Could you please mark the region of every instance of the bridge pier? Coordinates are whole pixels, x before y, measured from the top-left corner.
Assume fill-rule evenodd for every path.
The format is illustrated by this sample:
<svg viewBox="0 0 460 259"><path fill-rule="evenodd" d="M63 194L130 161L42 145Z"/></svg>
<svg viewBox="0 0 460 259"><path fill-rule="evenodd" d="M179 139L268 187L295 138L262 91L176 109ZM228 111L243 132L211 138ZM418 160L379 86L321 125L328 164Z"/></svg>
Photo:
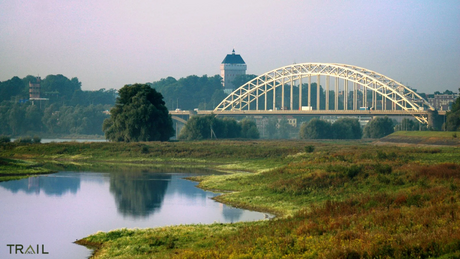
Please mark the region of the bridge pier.
<svg viewBox="0 0 460 259"><path fill-rule="evenodd" d="M429 110L428 112L427 110L428 118L428 127L433 129L436 130L441 130L442 126L445 121L445 119L446 115L439 115L437 110L431 111L433 110Z"/></svg>

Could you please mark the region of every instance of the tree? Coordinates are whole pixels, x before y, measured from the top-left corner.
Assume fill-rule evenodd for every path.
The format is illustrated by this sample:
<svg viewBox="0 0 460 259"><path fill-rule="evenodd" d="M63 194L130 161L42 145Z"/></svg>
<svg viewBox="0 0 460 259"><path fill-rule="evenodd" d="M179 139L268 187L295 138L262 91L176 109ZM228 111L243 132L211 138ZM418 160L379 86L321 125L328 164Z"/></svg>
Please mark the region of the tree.
<svg viewBox="0 0 460 259"><path fill-rule="evenodd" d="M257 139L260 137L259 130L258 132L257 126L254 120L248 119L250 118L246 118L240 121L241 127L241 136L242 138Z"/></svg>
<svg viewBox="0 0 460 259"><path fill-rule="evenodd" d="M25 88L22 80L15 76L11 79L7 81L1 82L0 83L0 102L6 100L11 100L9 99L18 95L22 96L19 98L27 98L27 95L20 95L22 91L23 92L24 87Z"/></svg>
<svg viewBox="0 0 460 259"><path fill-rule="evenodd" d="M394 132L394 125L392 120L387 117L377 117L373 119L365 126L364 131L364 138L381 138Z"/></svg>
<svg viewBox="0 0 460 259"><path fill-rule="evenodd" d="M10 109L8 117L9 121L9 125L12 131L12 134L15 135L21 134L23 130L22 128L24 120L25 112L25 110L18 104L16 104Z"/></svg>
<svg viewBox="0 0 460 259"><path fill-rule="evenodd" d="M359 122L358 119L344 118L340 118L332 124L332 138L337 139L361 139L362 137L362 130Z"/></svg>
<svg viewBox="0 0 460 259"><path fill-rule="evenodd" d="M398 131L418 131L421 127L420 123L417 121L412 119L404 118L401 122L400 124L396 125L395 129Z"/></svg>
<svg viewBox="0 0 460 259"><path fill-rule="evenodd" d="M446 115L446 124L445 126L447 131L460 131L460 97L458 97L454 103L452 105L452 109ZM459 91L460 93L460 89L459 87Z"/></svg>
<svg viewBox="0 0 460 259"><path fill-rule="evenodd" d="M172 125L172 121L164 102L161 94L146 84L135 84L133 85L126 85L119 90L119 96L114 107L110 111L111 115L108 119L104 120L103 126L103 130L107 139L114 141L136 142L139 141L165 141L175 134Z"/></svg>
<svg viewBox="0 0 460 259"><path fill-rule="evenodd" d="M278 122L277 134L277 138L280 139L288 139L291 128L292 128L287 119L284 115Z"/></svg>
<svg viewBox="0 0 460 259"><path fill-rule="evenodd" d="M223 138L259 138L259 132L255 123L255 122L247 118L238 123L237 123L235 119L227 118L218 118L213 114L202 116L194 116L190 118L180 133L179 139L186 140L200 140L214 138L222 139Z"/></svg>
<svg viewBox="0 0 460 259"><path fill-rule="evenodd" d="M202 116L194 116L189 119L181 131L178 139L187 140L198 140L207 139L211 137L211 130L214 119L215 121L215 117L216 116L213 114Z"/></svg>
<svg viewBox="0 0 460 259"><path fill-rule="evenodd" d="M302 139L329 139L332 137L331 130L331 123L327 122L316 118L311 120L307 123L303 123L300 129L299 133L299 137Z"/></svg>

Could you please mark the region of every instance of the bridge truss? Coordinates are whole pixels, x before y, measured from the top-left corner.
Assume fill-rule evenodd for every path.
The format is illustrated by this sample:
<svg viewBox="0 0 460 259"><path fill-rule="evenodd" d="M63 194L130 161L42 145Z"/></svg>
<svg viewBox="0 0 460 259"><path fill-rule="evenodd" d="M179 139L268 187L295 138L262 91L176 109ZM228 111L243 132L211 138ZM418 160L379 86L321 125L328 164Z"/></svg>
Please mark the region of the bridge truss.
<svg viewBox="0 0 460 259"><path fill-rule="evenodd" d="M267 111L280 109L285 110L299 109L307 113L313 110L361 110L365 109L380 110L406 111L420 122L426 124L428 123L427 113L419 111L435 110L430 104L412 89L386 76L364 68L344 64L328 63L303 63L282 67L263 74L244 84L230 94L213 111L233 111L256 110ZM325 80L325 89L321 84L321 80ZM312 78L317 81L312 85ZM334 82L331 86L331 76ZM316 89L320 86L320 92Z"/></svg>

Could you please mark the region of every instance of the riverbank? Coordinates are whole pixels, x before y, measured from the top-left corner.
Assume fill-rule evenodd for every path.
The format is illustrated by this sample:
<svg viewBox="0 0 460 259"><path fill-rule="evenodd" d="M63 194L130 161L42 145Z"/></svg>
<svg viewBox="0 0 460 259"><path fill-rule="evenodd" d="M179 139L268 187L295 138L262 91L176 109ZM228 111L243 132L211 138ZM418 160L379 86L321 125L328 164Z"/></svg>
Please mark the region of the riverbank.
<svg viewBox="0 0 460 259"><path fill-rule="evenodd" d="M246 172L194 178L202 189L225 191L224 195L217 197L219 201L238 207L273 213L279 216L273 220L231 224L189 225L137 230L124 229L92 235L76 242L95 248L94 258L282 258L337 258L384 257L396 258L430 257L451 258L460 255L460 218L458 214L460 203L460 150L455 147L414 147L380 146L364 141L315 142L295 141L205 141L197 142L56 144L28 145L4 148L0 152L0 156L11 156L16 159L29 159L54 161L63 165L92 166L99 163L148 165L153 163L174 165L178 164L208 166L222 170L229 169L242 170Z"/></svg>
<svg viewBox="0 0 460 259"><path fill-rule="evenodd" d="M4 181L17 180L29 177L34 175L54 173L56 171L42 167L42 164L36 162L24 160L13 159L9 159L0 157L0 182Z"/></svg>
<svg viewBox="0 0 460 259"><path fill-rule="evenodd" d="M193 225L137 230L123 229L93 235L76 242L96 248L94 258L269 258L357 258L374 257L407 258L430 257L451 258L460 255L460 218L458 214L460 203L459 189L460 185L460 149L447 147L435 148L401 147L388 146L382 147L364 143L309 143L315 148L308 148L309 153L302 151L284 156L285 165L279 168L261 172L199 177L195 178L204 189L229 191L216 199L225 203L244 208L275 213L280 217L274 220L230 224Z"/></svg>
<svg viewBox="0 0 460 259"><path fill-rule="evenodd" d="M18 166L13 169L25 175L31 175L39 168L52 171L67 170L91 170L106 171L121 167L132 168L147 169L172 167L181 168L203 168L224 171L238 171L253 172L267 170L287 163L286 156L297 153L304 149L305 143L294 141L205 141L201 142L157 142L135 143L87 142L69 142L36 144L14 143L4 143L0 145L0 157L6 158L17 161L28 161L34 164L34 168L27 168L23 166ZM4 174L10 169L5 168ZM2 176L2 171L0 171L0 179Z"/></svg>

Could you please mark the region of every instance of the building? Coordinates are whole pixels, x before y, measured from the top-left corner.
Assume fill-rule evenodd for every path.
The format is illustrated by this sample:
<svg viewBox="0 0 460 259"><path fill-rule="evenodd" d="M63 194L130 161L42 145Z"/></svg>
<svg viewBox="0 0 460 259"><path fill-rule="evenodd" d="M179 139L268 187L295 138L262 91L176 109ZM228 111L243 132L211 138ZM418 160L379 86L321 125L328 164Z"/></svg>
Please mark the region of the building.
<svg viewBox="0 0 460 259"><path fill-rule="evenodd" d="M233 82L237 76L246 74L247 65L239 54L235 54L235 50L233 48L232 54L228 54L222 62L220 67L221 71L221 75L223 82L224 92L229 95L237 86L233 85Z"/></svg>
<svg viewBox="0 0 460 259"><path fill-rule="evenodd" d="M41 80L41 78L39 77L36 78L36 83L29 82L29 98L30 100L39 99L40 97L40 92L41 84L40 86Z"/></svg>
<svg viewBox="0 0 460 259"><path fill-rule="evenodd" d="M453 102L454 103L455 102L459 95L455 93L451 93L453 94L433 94L427 95L427 101L437 110L451 110Z"/></svg>

